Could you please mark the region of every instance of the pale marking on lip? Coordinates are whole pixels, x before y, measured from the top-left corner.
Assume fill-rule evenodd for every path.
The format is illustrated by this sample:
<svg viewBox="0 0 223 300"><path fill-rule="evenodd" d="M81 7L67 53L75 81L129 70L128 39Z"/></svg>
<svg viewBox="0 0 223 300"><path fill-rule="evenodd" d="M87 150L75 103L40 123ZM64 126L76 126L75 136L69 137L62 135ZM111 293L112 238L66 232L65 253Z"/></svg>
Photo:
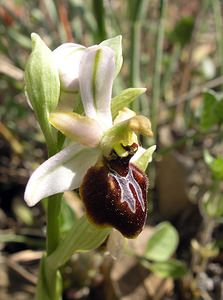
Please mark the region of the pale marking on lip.
<svg viewBox="0 0 223 300"><path fill-rule="evenodd" d="M143 199L142 190L140 186L134 177L132 170L129 167L128 174L125 176L120 176L115 170L111 169L112 173L109 174L117 181L121 191L121 203L126 202L133 213L136 213L136 201L138 200L143 211L144 213L145 209L145 204ZM137 197L137 199L135 199L135 197L132 192L130 188L130 184L132 185L136 193Z"/></svg>

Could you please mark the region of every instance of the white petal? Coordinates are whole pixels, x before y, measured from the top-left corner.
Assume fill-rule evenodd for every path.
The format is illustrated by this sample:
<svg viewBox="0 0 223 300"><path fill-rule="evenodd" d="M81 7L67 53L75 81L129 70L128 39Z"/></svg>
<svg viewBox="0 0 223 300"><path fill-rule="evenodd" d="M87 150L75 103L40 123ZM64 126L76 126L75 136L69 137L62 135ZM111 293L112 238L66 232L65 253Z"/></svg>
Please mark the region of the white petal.
<svg viewBox="0 0 223 300"><path fill-rule="evenodd" d="M33 206L42 199L51 195L74 189L79 187L84 176L87 171L91 166L95 164L100 154L99 150L95 148L91 149L84 147L78 144L72 144L47 160L35 170L28 182L25 192L25 200L29 206Z"/></svg>
<svg viewBox="0 0 223 300"><path fill-rule="evenodd" d="M83 46L78 44L70 43L67 43L63 44L57 48L52 52L54 60L59 72L61 83L62 89L72 91L77 91L79 88L79 67L81 59L85 49L87 49Z"/></svg>
<svg viewBox="0 0 223 300"><path fill-rule="evenodd" d="M79 74L79 81L82 100L84 108L86 115L97 120L102 126L105 129L109 128L112 124L111 109L110 107L111 103L111 99L112 87L115 69L114 51L106 46L94 46L89 48L85 51L81 60Z"/></svg>

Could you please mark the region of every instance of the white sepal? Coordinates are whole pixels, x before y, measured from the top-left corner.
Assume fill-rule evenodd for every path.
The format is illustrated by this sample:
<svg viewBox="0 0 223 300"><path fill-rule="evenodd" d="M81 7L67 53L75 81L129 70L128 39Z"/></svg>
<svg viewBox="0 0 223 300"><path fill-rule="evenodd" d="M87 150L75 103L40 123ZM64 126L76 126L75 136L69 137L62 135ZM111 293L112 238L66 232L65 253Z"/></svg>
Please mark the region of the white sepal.
<svg viewBox="0 0 223 300"><path fill-rule="evenodd" d="M113 38L108 39L100 43L100 46L107 46L111 48L114 52L115 56L115 77L117 76L120 71L120 70L122 66L123 61L122 52L122 36L120 35Z"/></svg>
<svg viewBox="0 0 223 300"><path fill-rule="evenodd" d="M81 59L85 49L87 49L83 46L78 44L70 43L67 43L63 44L57 48L52 52L55 63L59 72L60 79L61 83L61 88L66 91L71 91L76 92L79 88L79 67Z"/></svg>
<svg viewBox="0 0 223 300"><path fill-rule="evenodd" d="M105 129L109 128L112 124L111 107L110 109L111 101L112 87L115 69L114 51L106 46L94 46L89 48L85 51L81 60L79 74L79 82L81 95L84 108L86 115L97 120L102 126Z"/></svg>
<svg viewBox="0 0 223 300"><path fill-rule="evenodd" d="M75 189L79 187L85 174L89 168L95 164L98 158L100 153L97 148L91 149L85 147L78 144L72 144L50 158L37 168L34 172L30 178L26 187L24 199L29 206L33 206L37 203L42 199L49 196L66 191Z"/></svg>

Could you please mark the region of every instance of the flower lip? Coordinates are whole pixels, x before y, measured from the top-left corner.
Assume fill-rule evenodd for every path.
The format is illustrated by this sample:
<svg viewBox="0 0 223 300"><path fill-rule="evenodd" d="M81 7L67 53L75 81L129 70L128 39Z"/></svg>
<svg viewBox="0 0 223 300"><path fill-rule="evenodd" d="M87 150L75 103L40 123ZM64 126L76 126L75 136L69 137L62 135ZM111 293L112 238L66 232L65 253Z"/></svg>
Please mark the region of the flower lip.
<svg viewBox="0 0 223 300"><path fill-rule="evenodd" d="M111 226L117 229L127 238L135 238L142 230L145 224L147 213L147 196L148 180L145 173L129 162L132 156L130 154L129 157L122 158L118 157L110 160L104 157L102 161L89 169L84 178L80 189L80 193L86 209L86 212L90 220L95 224L99 226Z"/></svg>

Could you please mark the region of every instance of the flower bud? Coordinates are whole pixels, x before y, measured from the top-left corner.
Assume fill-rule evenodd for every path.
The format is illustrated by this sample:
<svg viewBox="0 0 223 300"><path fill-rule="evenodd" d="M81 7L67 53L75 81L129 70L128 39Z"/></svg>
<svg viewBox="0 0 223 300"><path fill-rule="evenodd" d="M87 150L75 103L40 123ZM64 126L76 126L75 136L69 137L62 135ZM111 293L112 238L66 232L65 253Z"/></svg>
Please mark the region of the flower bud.
<svg viewBox="0 0 223 300"><path fill-rule="evenodd" d="M58 104L60 93L60 84L59 75L52 56L52 52L45 44L37 34L33 33L31 34L32 44L32 52L27 62L25 70L25 88L28 102L34 111L35 113L48 145L48 147L55 147L56 142L56 138L54 133L48 121L48 114L56 108Z"/></svg>
<svg viewBox="0 0 223 300"><path fill-rule="evenodd" d="M103 157L103 161L90 168L84 178L80 190L81 197L85 205L87 214L90 220L97 225L106 226L111 226L117 229L127 238L135 238L142 230L146 221L147 213L147 196L148 180L146 174L129 162L132 156L131 149L130 150L129 155L123 158L119 157L113 152L109 159Z"/></svg>
<svg viewBox="0 0 223 300"><path fill-rule="evenodd" d="M32 42L32 52L30 56L26 65L25 72L25 88L27 95L28 100L31 106L35 112L39 120L40 124L45 122L44 117L49 112L53 111L57 106L59 99L60 89L60 85L58 73L52 56L52 52L45 44L37 34L33 33L31 34Z"/></svg>

